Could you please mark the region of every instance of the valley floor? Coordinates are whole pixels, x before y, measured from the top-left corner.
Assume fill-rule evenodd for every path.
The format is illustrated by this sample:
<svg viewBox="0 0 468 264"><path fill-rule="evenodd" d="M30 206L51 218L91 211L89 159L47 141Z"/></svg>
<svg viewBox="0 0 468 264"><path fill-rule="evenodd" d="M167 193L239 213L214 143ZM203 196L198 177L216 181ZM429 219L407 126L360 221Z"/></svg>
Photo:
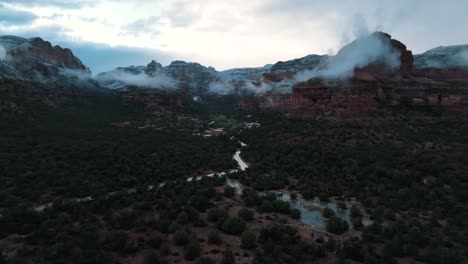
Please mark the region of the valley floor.
<svg viewBox="0 0 468 264"><path fill-rule="evenodd" d="M467 258L468 229L466 225L468 174L468 118L457 116L396 112L396 119L377 118L339 123L320 119L293 120L275 112L247 112L236 110L199 110L188 112L168 112L155 116L107 105L101 111L81 109L39 109L17 113L2 113L6 122L1 122L0 153L0 206L2 210L0 220L0 263L316 263L464 263ZM203 135L220 129L224 132L207 137ZM245 124L257 124L254 128Z"/></svg>

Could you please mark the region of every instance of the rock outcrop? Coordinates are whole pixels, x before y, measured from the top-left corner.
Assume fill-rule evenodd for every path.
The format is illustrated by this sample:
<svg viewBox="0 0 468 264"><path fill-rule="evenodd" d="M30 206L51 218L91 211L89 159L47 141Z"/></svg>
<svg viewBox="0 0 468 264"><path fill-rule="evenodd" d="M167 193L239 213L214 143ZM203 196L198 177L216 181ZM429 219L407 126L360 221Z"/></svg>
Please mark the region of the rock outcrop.
<svg viewBox="0 0 468 264"><path fill-rule="evenodd" d="M415 68L419 70L422 69L436 69L447 70L455 68L468 68L468 45L456 45L452 46L442 46L432 49L420 54L414 56L415 62Z"/></svg>
<svg viewBox="0 0 468 264"><path fill-rule="evenodd" d="M463 47L442 50L437 47L436 52L431 51L422 56L416 56L416 63L411 51L401 42L384 33L376 32L367 39L357 40L345 46L334 56L326 57L320 61L310 75L312 79L294 84L298 72L288 71L281 71L265 73L262 80L267 83L277 83L286 82L292 85L291 93L283 94L268 93L258 99L260 103L244 102L242 98L236 106L250 108L257 104L259 109L275 109L302 115L311 115L328 113L338 119L344 119L352 117L365 116L379 110L379 106L388 106L405 105L421 109L445 110L450 111L468 111L468 72L465 68L460 66L460 55L464 51ZM346 74L347 68L333 69L338 65L346 64L353 60L351 74ZM447 66L447 61L459 61L457 67ZM290 64L295 61L290 61L287 68L295 68ZM438 64L438 68L425 66ZM362 49L374 48L377 52ZM459 54L454 59L453 54ZM436 62L429 62L433 58Z"/></svg>
<svg viewBox="0 0 468 264"><path fill-rule="evenodd" d="M91 80L91 71L74 55L70 49L53 46L51 43L40 38L35 38L27 39L14 36L0 36L0 45L5 51L5 55L1 62L1 72L4 78L26 79L34 81L53 81L61 79L72 79Z"/></svg>

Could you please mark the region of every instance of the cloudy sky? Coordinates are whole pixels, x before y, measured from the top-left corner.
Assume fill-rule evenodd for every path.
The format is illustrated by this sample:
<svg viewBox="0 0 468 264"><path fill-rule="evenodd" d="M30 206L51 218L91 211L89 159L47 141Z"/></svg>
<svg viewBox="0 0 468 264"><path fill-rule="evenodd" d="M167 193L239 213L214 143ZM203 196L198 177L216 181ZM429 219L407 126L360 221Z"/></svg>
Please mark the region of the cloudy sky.
<svg viewBox="0 0 468 264"><path fill-rule="evenodd" d="M468 43L468 1L462 0L381 0L234 0L66 0L0 0L0 33L28 37L39 36L56 44L70 48L96 73L120 66L143 65L154 59L165 65L176 59L198 62L221 70L236 67L254 67L311 54L335 54L342 45L367 32L378 30L385 31L406 44L416 54L437 46Z"/></svg>

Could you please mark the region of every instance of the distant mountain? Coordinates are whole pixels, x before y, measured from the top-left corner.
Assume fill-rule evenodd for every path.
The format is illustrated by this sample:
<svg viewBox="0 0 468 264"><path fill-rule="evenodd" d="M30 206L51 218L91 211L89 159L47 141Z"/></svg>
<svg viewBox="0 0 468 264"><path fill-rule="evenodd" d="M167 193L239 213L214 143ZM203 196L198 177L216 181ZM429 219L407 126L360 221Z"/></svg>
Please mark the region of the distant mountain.
<svg viewBox="0 0 468 264"><path fill-rule="evenodd" d="M146 66L136 66L120 67L108 72L99 73L96 77L97 82L102 86L111 89L120 89L128 87L154 88L171 90L172 89L185 89L192 93L206 93L213 83L221 83L228 86L234 83L242 85L244 83L260 82L263 78L263 74L270 72L272 65L265 65L264 67L252 68L239 68L222 71L218 71L211 67L207 67L197 63L181 61L174 61L164 67L159 63L153 60Z"/></svg>
<svg viewBox="0 0 468 264"><path fill-rule="evenodd" d="M151 88L172 89L186 87L192 91L198 91L208 86L213 81L217 79L218 72L213 68L203 66L198 63L180 61L174 61L169 65L164 67L159 63L153 60L146 66L138 66L120 67L108 72L99 73L96 77L97 82L104 87L112 89L120 89L129 86L133 86L145 88Z"/></svg>
<svg viewBox="0 0 468 264"><path fill-rule="evenodd" d="M427 51L421 54L415 55L415 68L422 69L432 68L439 69L446 69L458 67L468 67L468 45L454 45L452 46L441 46Z"/></svg>

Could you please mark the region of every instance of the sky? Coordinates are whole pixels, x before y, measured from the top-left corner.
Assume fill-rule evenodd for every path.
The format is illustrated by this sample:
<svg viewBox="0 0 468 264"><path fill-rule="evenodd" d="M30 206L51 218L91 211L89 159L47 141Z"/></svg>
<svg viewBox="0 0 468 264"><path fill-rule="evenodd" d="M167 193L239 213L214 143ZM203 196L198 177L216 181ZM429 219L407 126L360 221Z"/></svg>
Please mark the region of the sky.
<svg viewBox="0 0 468 264"><path fill-rule="evenodd" d="M165 66L174 60L192 61L221 70L239 67L256 67L313 54L334 54L344 45L361 35L378 30L386 32L404 43L416 54L438 46L468 43L468 1L464 0L329 0L325 1L311 0L105 0L0 0L0 35L15 35L25 37L39 37L72 50L95 74L121 66L145 65L154 59Z"/></svg>

